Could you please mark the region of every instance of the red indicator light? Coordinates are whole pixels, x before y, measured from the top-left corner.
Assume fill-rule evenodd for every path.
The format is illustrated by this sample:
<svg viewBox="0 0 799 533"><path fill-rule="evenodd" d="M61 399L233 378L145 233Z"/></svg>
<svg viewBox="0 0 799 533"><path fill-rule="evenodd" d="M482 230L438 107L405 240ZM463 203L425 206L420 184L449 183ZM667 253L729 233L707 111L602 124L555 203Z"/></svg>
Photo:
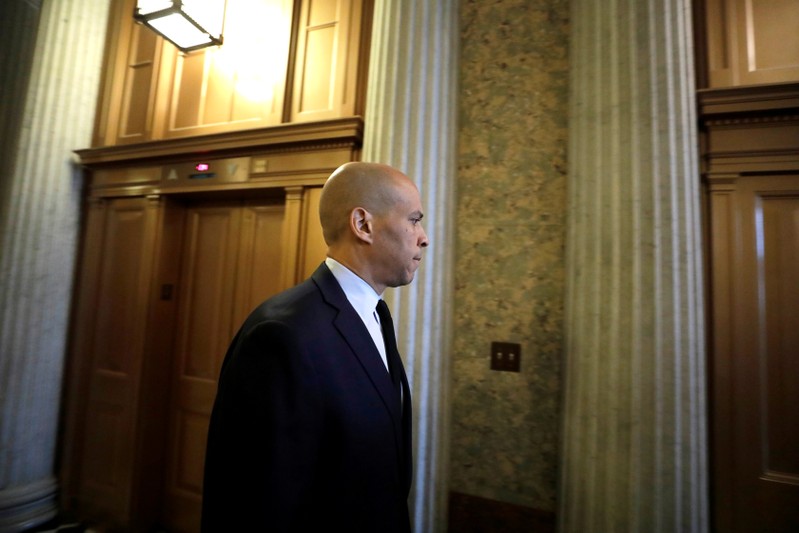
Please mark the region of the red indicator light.
<svg viewBox="0 0 799 533"><path fill-rule="evenodd" d="M198 163L195 167L196 170L202 172L209 170L209 164L205 163Z"/></svg>

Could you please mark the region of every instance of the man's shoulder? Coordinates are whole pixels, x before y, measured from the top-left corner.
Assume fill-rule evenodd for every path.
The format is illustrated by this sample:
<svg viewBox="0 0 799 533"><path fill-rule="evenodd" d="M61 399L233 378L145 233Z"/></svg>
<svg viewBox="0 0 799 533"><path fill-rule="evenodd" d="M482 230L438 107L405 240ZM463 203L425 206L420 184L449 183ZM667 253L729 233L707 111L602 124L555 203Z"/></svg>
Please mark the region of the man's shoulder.
<svg viewBox="0 0 799 533"><path fill-rule="evenodd" d="M316 285L309 279L299 284L272 296L261 303L251 314L261 320L271 320L284 321L296 316L304 314L323 303L320 291Z"/></svg>
<svg viewBox="0 0 799 533"><path fill-rule="evenodd" d="M307 315L318 308L323 309L331 307L338 307L343 293L331 273L323 264L313 275L302 282L270 297L261 303L252 313L264 319L283 320L291 317Z"/></svg>

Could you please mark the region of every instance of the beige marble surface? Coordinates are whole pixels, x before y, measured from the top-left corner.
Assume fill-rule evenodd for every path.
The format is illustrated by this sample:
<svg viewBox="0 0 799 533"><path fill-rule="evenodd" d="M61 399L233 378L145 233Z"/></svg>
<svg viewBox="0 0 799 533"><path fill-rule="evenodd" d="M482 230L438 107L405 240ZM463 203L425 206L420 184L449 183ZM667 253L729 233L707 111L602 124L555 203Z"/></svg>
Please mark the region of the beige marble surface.
<svg viewBox="0 0 799 533"><path fill-rule="evenodd" d="M563 326L568 76L568 2L564 0L503 0L495 2L461 1L461 46L456 260L450 489L456 491L545 510L555 510ZM491 341L517 342L522 346L521 373L491 371L488 365Z"/></svg>

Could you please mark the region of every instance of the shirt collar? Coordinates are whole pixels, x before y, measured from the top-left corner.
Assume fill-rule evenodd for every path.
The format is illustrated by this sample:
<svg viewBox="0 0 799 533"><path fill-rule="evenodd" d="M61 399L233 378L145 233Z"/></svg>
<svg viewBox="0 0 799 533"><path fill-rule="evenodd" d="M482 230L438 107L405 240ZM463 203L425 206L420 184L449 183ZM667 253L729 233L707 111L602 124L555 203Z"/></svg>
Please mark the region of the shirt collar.
<svg viewBox="0 0 799 533"><path fill-rule="evenodd" d="M350 303L359 315L366 321L366 319L373 316L377 304L381 297L374 290L371 286L356 274L333 258L327 257L325 263L340 285Z"/></svg>

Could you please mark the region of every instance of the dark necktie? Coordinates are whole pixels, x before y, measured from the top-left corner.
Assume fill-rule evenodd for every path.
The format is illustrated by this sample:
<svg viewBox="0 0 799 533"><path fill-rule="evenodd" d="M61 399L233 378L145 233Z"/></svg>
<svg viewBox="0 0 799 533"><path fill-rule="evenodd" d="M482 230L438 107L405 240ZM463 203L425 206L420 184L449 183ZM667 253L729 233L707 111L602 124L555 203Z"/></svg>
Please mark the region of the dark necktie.
<svg viewBox="0 0 799 533"><path fill-rule="evenodd" d="M384 300L380 299L376 307L377 312L380 320L385 346L389 372L396 391L397 397L401 398L401 380L400 378L402 365L397 346L393 323L388 307Z"/></svg>
<svg viewBox="0 0 799 533"><path fill-rule="evenodd" d="M393 323L388 307L384 300L380 299L376 307L377 312L380 319L384 340L389 371L393 383L403 422L399 424L400 432L399 450L400 458L399 466L405 489L409 489L412 471L410 446L411 430L406 424L410 420L404 413L404 402L401 380L403 369L397 346Z"/></svg>

